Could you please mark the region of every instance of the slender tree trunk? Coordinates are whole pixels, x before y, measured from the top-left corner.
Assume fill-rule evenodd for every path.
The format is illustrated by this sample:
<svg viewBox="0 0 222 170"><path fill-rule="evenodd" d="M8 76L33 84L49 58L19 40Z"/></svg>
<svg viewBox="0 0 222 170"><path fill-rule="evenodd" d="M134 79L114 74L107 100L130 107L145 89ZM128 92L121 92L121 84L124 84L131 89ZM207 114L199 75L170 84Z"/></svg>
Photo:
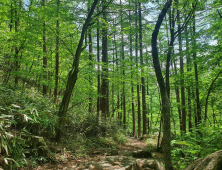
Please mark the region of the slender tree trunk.
<svg viewBox="0 0 222 170"><path fill-rule="evenodd" d="M175 21L174 18L175 8L173 8L172 14L170 9L169 11L170 23L170 42L168 42L168 50L167 55L166 70L166 87L169 100L170 98L170 81L169 76L170 76L169 72L170 66L171 55L173 47L174 39L175 39L174 34Z"/></svg>
<svg viewBox="0 0 222 170"><path fill-rule="evenodd" d="M120 106L120 101L119 86L119 82L117 82L117 117L120 122L121 122L120 118L120 114L119 110ZM116 58L115 56L116 61L117 73L117 78L119 81L119 70L118 61L117 46L117 41L114 33L115 48L115 52Z"/></svg>
<svg viewBox="0 0 222 170"><path fill-rule="evenodd" d="M88 36L89 40L89 66L90 70L94 69L93 68L92 59L92 53L93 55L92 50L92 32L90 27L88 33L89 38ZM93 84L92 79L92 75L90 75L89 78L89 87L90 85L89 90L89 107L88 112L91 113L93 112L92 105L93 100L92 98ZM91 70L90 72L91 74Z"/></svg>
<svg viewBox="0 0 222 170"><path fill-rule="evenodd" d="M38 92L40 92L40 85L41 79L41 75L37 75L36 79L38 80L37 87L38 88ZM40 63L40 56L38 54L38 63Z"/></svg>
<svg viewBox="0 0 222 170"><path fill-rule="evenodd" d="M191 105L191 93L190 84L189 86L188 84L187 91L187 95L188 111L189 127L189 132L192 132L192 123L191 110L192 106ZM191 71L190 62L189 50L189 46L188 35L187 26L185 27L186 43L186 54L187 68L187 72ZM188 83L189 85L189 81L190 83L189 78L188 79Z"/></svg>
<svg viewBox="0 0 222 170"><path fill-rule="evenodd" d="M99 39L100 37L99 24L99 20L97 20L97 55L98 69L97 84L98 82L97 87L97 96L98 94L97 99L97 116L99 119L100 105L100 101L101 103L100 98L101 91L100 86L101 88L100 81L100 43L99 45L100 41ZM100 8L97 8L98 12L99 11L98 9Z"/></svg>
<svg viewBox="0 0 222 170"><path fill-rule="evenodd" d="M109 116L109 101L109 89L108 72L108 61L107 44L107 24L106 19L107 21L106 11L103 12L103 17L104 21L102 31L102 77L101 94L102 94L101 101L101 113L104 118L108 116ZM103 6L105 6L105 2L103 0Z"/></svg>
<svg viewBox="0 0 222 170"><path fill-rule="evenodd" d="M214 101L216 100L212 99L211 104L213 115L213 120L214 128L217 122L214 108Z"/></svg>
<svg viewBox="0 0 222 170"><path fill-rule="evenodd" d="M143 63L143 57L142 40L142 24L141 7L141 2L139 2L139 30L139 37L140 53L140 65L142 66L141 71L141 75L142 91L142 104L143 120L143 135L147 134L146 133L146 117L147 113L146 106L146 98L145 93L146 95L145 86L144 70Z"/></svg>
<svg viewBox="0 0 222 170"><path fill-rule="evenodd" d="M162 105L163 126L163 150L165 165L166 170L172 170L174 169L172 164L171 149L171 143L170 145L171 139L171 133L170 114L170 108L169 97L162 73L158 57L157 42L157 38L159 31L160 27L165 16L172 3L172 0L170 0L166 2L160 14L156 23L152 36L152 54L155 71L158 83L160 88Z"/></svg>
<svg viewBox="0 0 222 170"><path fill-rule="evenodd" d="M152 107L153 102L151 101L153 101L153 97L151 93L150 98L150 108L149 112L151 117L150 118L150 130L151 132L153 125L152 127L153 123L153 109L152 111L153 105Z"/></svg>
<svg viewBox="0 0 222 170"><path fill-rule="evenodd" d="M132 107L132 111L133 127L133 136L135 136L135 112L134 97L134 90L133 75L133 52L132 45L133 41L132 39L132 35L131 20L132 22L131 17L131 11L129 11L129 15L130 27L130 36L129 34L130 38L130 53L131 69L131 93L132 101L131 103ZM129 6L131 6L130 0L129 2Z"/></svg>
<svg viewBox="0 0 222 170"><path fill-rule="evenodd" d="M43 21L43 68L44 72L43 77L45 82L47 82L47 70L46 72L47 66L47 49L46 44L47 40L46 33L46 22L47 21ZM43 95L45 96L47 93L47 84L45 83L43 83ZM46 2L46 0L42 0L42 4L43 8L45 8ZM44 19L45 20L45 16Z"/></svg>
<svg viewBox="0 0 222 170"><path fill-rule="evenodd" d="M16 0L15 3L15 12L14 10L15 14L15 31L16 39L15 54L14 58L15 62L15 84L18 85L19 78L18 74L19 64L19 59L18 52L19 54L18 43L18 34L19 20L19 16L18 12L19 10L18 8L20 5L18 5L18 1ZM21 0L19 0L19 4L21 3Z"/></svg>
<svg viewBox="0 0 222 170"><path fill-rule="evenodd" d="M138 109L137 113L138 111L138 137L142 136L141 135L141 110L140 106L141 108L140 103L140 90L139 83L137 83L137 97ZM136 50L135 48L136 54L136 64L137 72L138 72L137 74L139 78L139 71L138 62L139 64L138 57L138 36L137 32L138 28L137 23L137 17L136 19L136 25L135 23L136 27L136 39L135 46ZM136 4L136 10L135 8L136 18L138 13L137 6L137 2Z"/></svg>
<svg viewBox="0 0 222 170"><path fill-rule="evenodd" d="M182 47L182 41L181 34L179 34L178 37L179 44L179 48L180 64L180 70L181 78L180 82L181 88L181 99L182 115L182 132L185 133L186 133L186 112L185 99L185 95L184 80L184 69L183 62ZM178 13L178 32L180 29L180 19L179 10Z"/></svg>
<svg viewBox="0 0 222 170"><path fill-rule="evenodd" d="M51 48L50 50L50 54L51 52L50 57L50 66L47 67L49 68L48 75L48 82L52 82L52 76L53 78L52 72L53 68L52 67L52 57L53 53ZM48 92L50 97L52 97L52 89L49 85L48 87Z"/></svg>
<svg viewBox="0 0 222 170"><path fill-rule="evenodd" d="M59 16L60 0L57 0L57 14L56 29L56 54L55 59L56 57L55 70L55 81L54 96L54 103L57 104L58 87L59 79L59 42L60 44L59 39Z"/></svg>
<svg viewBox="0 0 222 170"><path fill-rule="evenodd" d="M197 123L200 124L201 122L201 109L199 95L199 84L198 73L198 69L196 59L196 26L195 17L195 13L194 11L193 18L193 43L192 42L193 46L193 55L194 65L195 73L196 89L196 98L197 114Z"/></svg>
<svg viewBox="0 0 222 170"><path fill-rule="evenodd" d="M210 93L213 88L213 86L215 82L218 78L221 73L222 75L222 71L221 70L213 80L208 90L206 99L205 104L205 115L204 120L205 122L208 117L207 114L208 104L208 100Z"/></svg>
<svg viewBox="0 0 222 170"><path fill-rule="evenodd" d="M87 17L83 26L80 39L78 45L75 55L74 61L73 62L72 67L68 75L68 80L66 85L66 89L61 103L60 104L58 114L59 118L59 122L56 136L56 140L57 142L61 142L61 138L63 126L65 121L65 117L67 112L69 103L73 89L77 80L77 78L79 70L79 64L80 56L82 51L82 47L85 35L86 32L95 8L97 4L98 0L94 0L93 4Z"/></svg>
<svg viewBox="0 0 222 170"><path fill-rule="evenodd" d="M182 134L182 118L181 111L180 100L179 89L177 83L178 82L176 79L175 86L175 90L176 96L177 106L179 118L180 126L180 131ZM177 77L177 72L176 63L174 59L173 63L174 61L174 68L175 74Z"/></svg>
<svg viewBox="0 0 222 170"><path fill-rule="evenodd" d="M126 106L125 91L125 58L124 47L123 30L123 19L122 14L123 16L122 12L123 14L122 9L122 1L120 0L121 12L121 48L122 64L123 62L122 67L122 71L123 79L122 83L123 87L122 99L123 113L123 128L126 129Z"/></svg>
<svg viewBox="0 0 222 170"><path fill-rule="evenodd" d="M114 97L114 81L112 81L112 117L114 117L115 110ZM112 75L114 79L115 67L115 39L114 37L113 48L113 56L112 54L113 58L113 62ZM116 22L113 22L113 26L114 24ZM114 34L115 36L115 33Z"/></svg>

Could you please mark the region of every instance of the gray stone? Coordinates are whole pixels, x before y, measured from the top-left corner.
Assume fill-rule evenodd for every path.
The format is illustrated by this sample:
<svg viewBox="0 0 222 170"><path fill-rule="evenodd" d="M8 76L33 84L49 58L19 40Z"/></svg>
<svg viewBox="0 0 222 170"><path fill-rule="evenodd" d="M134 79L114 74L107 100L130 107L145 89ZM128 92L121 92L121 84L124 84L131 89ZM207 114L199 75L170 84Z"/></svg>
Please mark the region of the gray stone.
<svg viewBox="0 0 222 170"><path fill-rule="evenodd" d="M183 170L221 170L222 168L222 150L218 151L207 156L208 157L202 158L197 160L192 163L186 168Z"/></svg>

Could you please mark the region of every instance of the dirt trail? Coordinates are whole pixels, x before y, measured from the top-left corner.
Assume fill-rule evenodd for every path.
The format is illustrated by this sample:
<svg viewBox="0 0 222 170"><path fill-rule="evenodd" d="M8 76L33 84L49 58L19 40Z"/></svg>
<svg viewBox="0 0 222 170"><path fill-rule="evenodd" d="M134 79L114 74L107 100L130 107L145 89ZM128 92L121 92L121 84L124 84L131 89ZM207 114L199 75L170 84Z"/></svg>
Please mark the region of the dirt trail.
<svg viewBox="0 0 222 170"><path fill-rule="evenodd" d="M104 153L107 151L100 149L93 151L91 155L80 158L76 158L71 156L72 155L66 154L60 155L59 160L64 160L59 162L59 164L55 165L49 164L45 164L41 166L38 166L36 170L88 170L98 170L125 169L124 166L125 166L131 162L134 161L132 157L133 156L129 156L126 154L132 153L132 152L145 149L147 145L144 140L140 140L133 138L129 138L128 140L129 142L124 145L120 145L117 150L111 150L110 154Z"/></svg>
<svg viewBox="0 0 222 170"><path fill-rule="evenodd" d="M122 150L135 151L140 150L146 148L147 145L144 140L140 140L133 138L129 138L129 140L128 138L129 142L122 146L119 146L119 149Z"/></svg>

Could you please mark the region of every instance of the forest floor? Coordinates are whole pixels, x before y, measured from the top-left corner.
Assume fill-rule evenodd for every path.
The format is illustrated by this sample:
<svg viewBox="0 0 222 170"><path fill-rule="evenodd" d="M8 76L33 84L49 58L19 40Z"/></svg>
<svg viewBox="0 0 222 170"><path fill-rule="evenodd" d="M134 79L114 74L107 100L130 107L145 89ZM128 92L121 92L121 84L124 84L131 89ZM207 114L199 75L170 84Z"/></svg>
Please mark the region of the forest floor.
<svg viewBox="0 0 222 170"><path fill-rule="evenodd" d="M148 149L147 148L147 144L145 140L141 140L133 138L128 138L128 142L124 145L119 145L117 149L115 149L107 151L107 148L98 148L95 150L91 150L89 155L85 155L81 157L78 158L71 155L67 153L63 153L59 155L58 156L59 163L55 164L51 164L49 163L41 165L40 167L40 165L34 170L88 170L106 170L117 169L121 170L125 169L128 165L134 161L135 163L135 159L131 156L133 152L139 151ZM158 157L162 157L162 154L158 153L151 153ZM155 145L156 141L151 141L153 142L149 142L150 145Z"/></svg>

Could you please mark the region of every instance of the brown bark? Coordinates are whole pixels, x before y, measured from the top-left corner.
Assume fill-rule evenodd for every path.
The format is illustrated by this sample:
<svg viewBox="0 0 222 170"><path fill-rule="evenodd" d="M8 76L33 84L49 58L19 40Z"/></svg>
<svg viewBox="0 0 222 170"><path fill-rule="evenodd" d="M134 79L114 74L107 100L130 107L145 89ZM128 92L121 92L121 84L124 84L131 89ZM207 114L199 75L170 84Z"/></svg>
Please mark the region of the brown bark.
<svg viewBox="0 0 222 170"><path fill-rule="evenodd" d="M122 84L123 88L122 97L123 115L123 128L126 129L126 102L125 87L125 63L124 59L125 60L124 46L123 31L123 25L122 20L123 22L122 5L122 1L120 0L121 12L121 50L122 64L123 62L122 67L122 71L123 79Z"/></svg>
<svg viewBox="0 0 222 170"><path fill-rule="evenodd" d="M107 26L106 19L107 21L106 15L106 11L103 12L103 17L104 21L102 29L102 74L101 79L102 77L101 92L101 96L102 94L101 101L101 106L100 106L102 117L104 118L108 116L109 116L109 89L108 72L108 61L107 44ZM103 6L105 6L105 2L103 0Z"/></svg>
<svg viewBox="0 0 222 170"><path fill-rule="evenodd" d="M88 37L89 35L88 39L89 37L89 65L91 71L93 69L92 60L92 53L93 55L92 50L92 39L91 28L89 28ZM92 79L92 75L90 75L89 78L89 87L90 85L89 90L89 110L88 108L89 113L92 113L93 112L92 105L93 100L92 97L92 90L93 90L92 88L93 84Z"/></svg>
<svg viewBox="0 0 222 170"><path fill-rule="evenodd" d="M139 30L139 37L140 59L140 65L142 66L141 71L141 75L142 91L142 105L143 121L143 135L147 134L146 133L146 117L147 113L146 106L146 99L145 92L146 94L145 87L145 83L144 72L143 61L143 57L142 40L142 24L141 7L141 2L139 2Z"/></svg>
<svg viewBox="0 0 222 170"><path fill-rule="evenodd" d="M206 122L207 116L208 102L208 100L210 93L213 88L213 86L215 82L219 76L221 73L222 75L222 71L221 70L213 80L208 90L206 99L205 104L205 115L204 119Z"/></svg>
<svg viewBox="0 0 222 170"><path fill-rule="evenodd" d="M134 97L134 90L133 75L133 54L132 50L133 52L132 45L133 42L132 37L132 28L131 30L130 28L130 35L129 33L130 39L129 37L130 41L130 53L131 69L131 96L132 100L131 104L132 108L132 112L133 126L133 136L135 136L135 112ZM129 15L130 27L131 28L131 15L131 11L129 11ZM130 1L129 2L129 6L131 6Z"/></svg>
<svg viewBox="0 0 222 170"><path fill-rule="evenodd" d="M158 17L154 30L152 34L152 42L151 40L152 46L152 54L154 66L155 71L158 83L160 88L162 105L163 126L163 150L165 166L166 170L172 170L174 169L172 164L171 149L171 143L170 145L171 139L171 134L170 115L170 106L169 99L166 86L164 80L161 70L161 69L158 56L157 43L157 38L159 31L160 27L165 16L172 3L172 0L170 0L166 2Z"/></svg>
<svg viewBox="0 0 222 170"><path fill-rule="evenodd" d="M18 73L19 65L19 55L18 57L19 52L18 45L17 47L18 41L18 34L19 20L19 16L18 12L19 12L18 6L21 7L21 0L19 0L19 4L18 5L16 0L15 3L15 7L14 11L15 15L15 28L16 42L17 42L15 48L15 57L14 55L15 64L14 62L15 68L15 84L18 85L19 77Z"/></svg>
<svg viewBox="0 0 222 170"><path fill-rule="evenodd" d="M59 39L59 10L60 0L57 0L57 14L56 29L56 54L55 59L56 57L55 68L55 81L54 96L54 103L57 104L58 87L59 79L59 42L60 44Z"/></svg>
<svg viewBox="0 0 222 170"><path fill-rule="evenodd" d="M193 58L194 62L195 76L196 92L196 101L197 113L196 118L197 116L197 122L196 126L201 123L201 109L199 95L199 86L198 73L198 69L196 59L196 30L195 17L195 13L194 11L193 18L193 39L192 37L193 44L192 42L193 48Z"/></svg>
<svg viewBox="0 0 222 170"><path fill-rule="evenodd" d="M47 70L46 72L47 66L47 49L46 44L47 40L46 33L46 22L47 21L43 21L43 68L44 72L43 75L44 81L47 82ZM43 95L45 96L47 93L47 84L45 83L43 85ZM46 0L42 0L42 4L43 8L45 8L46 2ZM45 18L43 19L45 20Z"/></svg>
<svg viewBox="0 0 222 170"><path fill-rule="evenodd" d="M185 107L186 109L185 102L185 96L184 79L184 68L183 63L182 46L182 41L181 34L179 34L178 37L179 44L179 48L180 64L180 75L181 73L180 77L181 81L180 79L181 91L181 100L182 116L182 134L185 133L186 133L186 112ZM181 28L180 23L180 19L179 10L178 12L178 32Z"/></svg>

